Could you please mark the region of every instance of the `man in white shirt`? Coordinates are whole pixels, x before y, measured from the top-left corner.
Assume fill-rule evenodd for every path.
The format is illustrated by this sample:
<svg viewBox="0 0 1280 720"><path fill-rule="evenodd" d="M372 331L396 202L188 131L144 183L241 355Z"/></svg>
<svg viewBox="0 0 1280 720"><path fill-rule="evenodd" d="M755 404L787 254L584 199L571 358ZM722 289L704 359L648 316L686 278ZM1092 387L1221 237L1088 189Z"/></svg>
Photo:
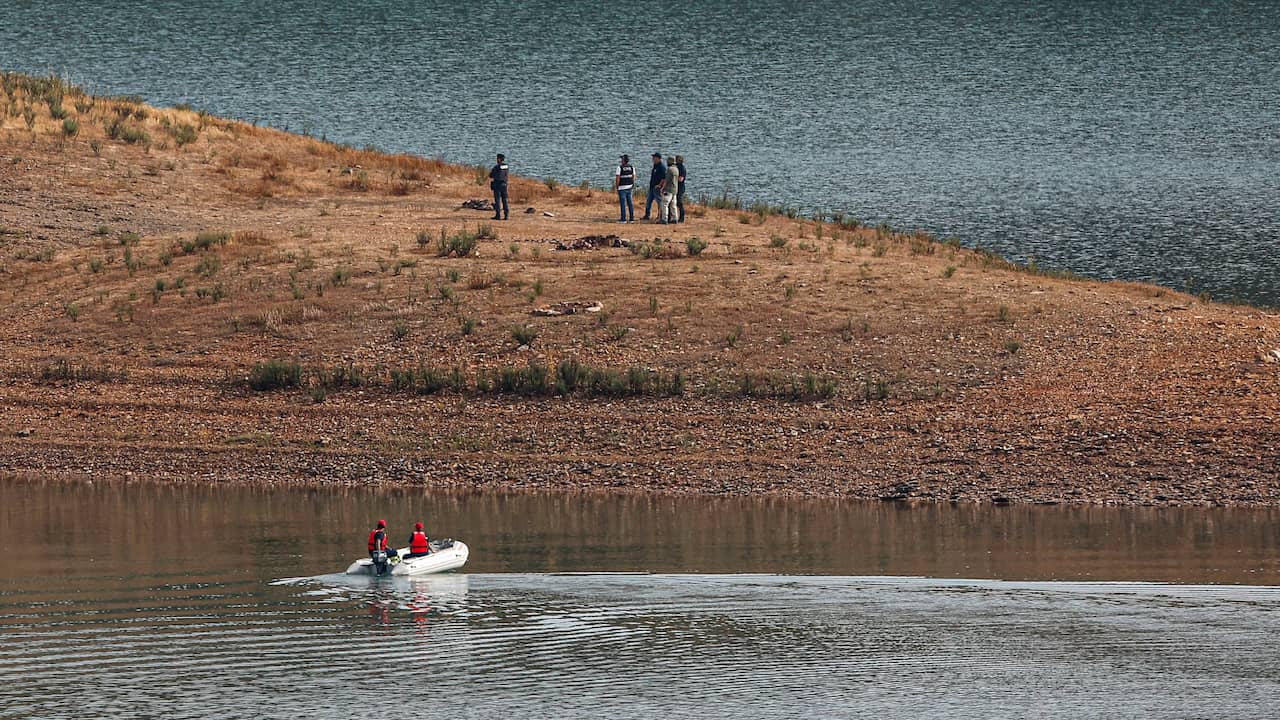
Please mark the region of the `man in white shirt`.
<svg viewBox="0 0 1280 720"><path fill-rule="evenodd" d="M614 187L618 194L620 213L620 223L634 222L633 192L635 180L635 168L630 164L628 155L622 154L619 160L619 165L615 168Z"/></svg>

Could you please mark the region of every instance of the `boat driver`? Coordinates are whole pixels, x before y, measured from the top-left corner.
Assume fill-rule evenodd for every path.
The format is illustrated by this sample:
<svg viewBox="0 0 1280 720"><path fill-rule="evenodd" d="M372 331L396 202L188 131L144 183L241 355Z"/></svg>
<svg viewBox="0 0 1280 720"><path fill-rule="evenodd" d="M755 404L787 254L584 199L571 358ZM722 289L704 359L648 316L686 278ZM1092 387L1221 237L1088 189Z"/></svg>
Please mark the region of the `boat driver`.
<svg viewBox="0 0 1280 720"><path fill-rule="evenodd" d="M395 551L389 548L387 541L386 520L378 520L375 528L370 532L368 540L368 549L371 558L374 558L375 553L380 550L387 553L388 557L394 556Z"/></svg>

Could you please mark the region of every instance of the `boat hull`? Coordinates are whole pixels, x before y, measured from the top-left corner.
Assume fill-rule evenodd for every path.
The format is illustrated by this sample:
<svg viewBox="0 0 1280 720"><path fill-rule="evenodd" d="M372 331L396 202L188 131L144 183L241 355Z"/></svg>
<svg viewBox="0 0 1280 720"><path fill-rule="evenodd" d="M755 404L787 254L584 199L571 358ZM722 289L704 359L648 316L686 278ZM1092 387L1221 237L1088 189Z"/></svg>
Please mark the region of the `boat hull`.
<svg viewBox="0 0 1280 720"><path fill-rule="evenodd" d="M410 553L408 548L397 549L401 560L390 565L390 576L413 576L446 572L462 567L469 557L469 549L466 544L459 541L453 541L449 546L436 549L429 555L413 558L405 558ZM372 559L364 558L354 562L347 568L346 573L352 575L375 575Z"/></svg>

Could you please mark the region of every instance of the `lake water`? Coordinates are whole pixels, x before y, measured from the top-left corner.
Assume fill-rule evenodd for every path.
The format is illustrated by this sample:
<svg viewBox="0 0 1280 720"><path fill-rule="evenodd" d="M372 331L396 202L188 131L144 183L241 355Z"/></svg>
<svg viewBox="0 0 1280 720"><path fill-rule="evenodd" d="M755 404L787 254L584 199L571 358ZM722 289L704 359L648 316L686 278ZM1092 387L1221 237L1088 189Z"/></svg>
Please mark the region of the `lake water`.
<svg viewBox="0 0 1280 720"><path fill-rule="evenodd" d="M186 102L222 114L322 135L331 139L482 164L504 150L519 173L606 185L618 152L628 152L644 166L652 149L688 156L691 193L729 193L816 210L846 210L871 222L926 229L1011 256L1098 277L1147 280L1261 303L1280 304L1280 112L1280 4L1264 0L1141 0L1129 3L997 0L984 3L883 0L856 2L693 1L667 5L603 2L452 3L212 0L194 4L10 0L0 5L0 69L61 73L99 92L137 94L160 104Z"/></svg>
<svg viewBox="0 0 1280 720"><path fill-rule="evenodd" d="M444 494L415 490L315 490L0 480L0 718L164 717L169 718L608 717L1041 718L1247 718L1280 701L1280 511L904 506L892 504L542 495ZM395 538L417 518L435 535L459 537L473 547L466 571L412 580L353 579L336 573L363 553L364 536L375 515L388 518Z"/></svg>

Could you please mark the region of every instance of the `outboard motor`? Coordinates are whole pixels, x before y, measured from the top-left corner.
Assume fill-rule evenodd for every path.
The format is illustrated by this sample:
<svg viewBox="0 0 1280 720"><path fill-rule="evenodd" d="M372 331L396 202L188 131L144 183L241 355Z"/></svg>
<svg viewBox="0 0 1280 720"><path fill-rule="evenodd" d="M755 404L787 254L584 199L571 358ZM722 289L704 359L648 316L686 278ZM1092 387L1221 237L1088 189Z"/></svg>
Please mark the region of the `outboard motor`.
<svg viewBox="0 0 1280 720"><path fill-rule="evenodd" d="M374 550L371 556L373 561L374 575L378 576L386 574L389 568L388 557L386 551L380 550Z"/></svg>

